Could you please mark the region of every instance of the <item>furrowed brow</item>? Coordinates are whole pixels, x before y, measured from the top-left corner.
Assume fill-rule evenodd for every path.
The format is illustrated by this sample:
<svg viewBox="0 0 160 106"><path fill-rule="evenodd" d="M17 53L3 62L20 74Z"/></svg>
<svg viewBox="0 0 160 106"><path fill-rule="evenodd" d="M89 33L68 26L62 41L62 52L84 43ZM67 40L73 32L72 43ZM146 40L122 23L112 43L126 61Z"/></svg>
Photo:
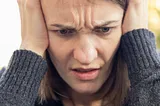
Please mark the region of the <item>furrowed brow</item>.
<svg viewBox="0 0 160 106"><path fill-rule="evenodd" d="M51 26L62 29L75 29L75 27L70 25L66 25L58 24L53 24L49 25Z"/></svg>
<svg viewBox="0 0 160 106"><path fill-rule="evenodd" d="M111 24L115 24L119 22L119 20L114 20L110 21L102 21L96 22L95 20L94 25L96 27L101 27L106 26Z"/></svg>
<svg viewBox="0 0 160 106"><path fill-rule="evenodd" d="M93 25L94 28L100 27L102 27L112 24L116 24L121 20L112 20L110 21L94 21L93 23L94 27ZM71 24L50 24L49 27L54 27L60 29L71 29L76 30L75 26ZM80 29L77 29L78 30L82 29L83 28L78 28Z"/></svg>

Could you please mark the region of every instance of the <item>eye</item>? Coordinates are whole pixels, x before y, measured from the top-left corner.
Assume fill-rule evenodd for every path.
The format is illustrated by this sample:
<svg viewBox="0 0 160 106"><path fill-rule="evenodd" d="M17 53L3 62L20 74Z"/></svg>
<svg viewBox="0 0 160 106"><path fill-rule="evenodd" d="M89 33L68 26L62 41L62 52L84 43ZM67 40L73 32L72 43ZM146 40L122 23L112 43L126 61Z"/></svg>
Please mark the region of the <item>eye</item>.
<svg viewBox="0 0 160 106"><path fill-rule="evenodd" d="M106 34L110 33L110 32L112 28L110 27L97 27L96 29L95 27L95 32L100 33Z"/></svg>
<svg viewBox="0 0 160 106"><path fill-rule="evenodd" d="M110 31L110 28L106 27L102 28L101 27L102 32L106 32Z"/></svg>
<svg viewBox="0 0 160 106"><path fill-rule="evenodd" d="M64 29L59 31L60 34L64 34L68 33L68 30Z"/></svg>
<svg viewBox="0 0 160 106"><path fill-rule="evenodd" d="M70 35L76 32L75 31L74 29L73 29L64 29L56 31L61 35Z"/></svg>

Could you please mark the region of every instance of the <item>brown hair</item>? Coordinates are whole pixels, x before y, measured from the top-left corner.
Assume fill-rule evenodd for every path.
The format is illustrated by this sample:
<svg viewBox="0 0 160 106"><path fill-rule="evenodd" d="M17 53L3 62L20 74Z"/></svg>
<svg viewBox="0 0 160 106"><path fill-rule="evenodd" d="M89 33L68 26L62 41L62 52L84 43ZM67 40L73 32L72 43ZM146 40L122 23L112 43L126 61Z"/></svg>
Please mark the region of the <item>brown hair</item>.
<svg viewBox="0 0 160 106"><path fill-rule="evenodd" d="M130 0L108 0L111 1L121 6L121 9L122 7L125 11L128 5L128 1Z"/></svg>
<svg viewBox="0 0 160 106"><path fill-rule="evenodd" d="M114 66L109 77L106 82L109 87L109 93L108 91L103 99L103 101L102 106L121 106L123 103L127 94L129 86L128 72L127 67L125 63L121 57L121 53L120 50L118 50L114 57L114 62L113 66ZM64 81L59 75L51 61L51 60L47 51L47 53L46 56L48 64L48 68L49 68L41 82L39 89L39 96L41 101L45 100L49 100L51 99L56 100L60 100L61 99L59 95L63 96L64 95L67 95L66 92L63 92L65 87L67 85ZM127 5L127 0L109 0L112 1L118 4L125 10ZM60 91L61 94L59 94Z"/></svg>

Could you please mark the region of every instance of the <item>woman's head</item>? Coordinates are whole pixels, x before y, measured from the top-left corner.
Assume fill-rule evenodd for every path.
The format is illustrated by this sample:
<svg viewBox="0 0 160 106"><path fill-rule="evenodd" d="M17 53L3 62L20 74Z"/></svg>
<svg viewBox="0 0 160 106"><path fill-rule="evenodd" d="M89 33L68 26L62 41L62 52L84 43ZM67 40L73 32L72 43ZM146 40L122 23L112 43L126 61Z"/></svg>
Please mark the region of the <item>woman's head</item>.
<svg viewBox="0 0 160 106"><path fill-rule="evenodd" d="M115 78L116 74L113 70L115 66L116 56L117 51L119 47L121 35L123 34L121 29L124 11L126 3L126 0L66 0L68 1L62 0L42 0L42 7L44 14L48 30L49 40L49 45L48 52L52 63L55 70L52 68L50 69L52 74L57 73L57 77L52 78L50 79L57 80L54 78L57 78L66 85L63 91L70 93L73 97L75 94L86 95L92 95L102 91L107 85L111 79ZM99 71L94 71L89 74L85 74L78 71L90 71L92 70L97 70ZM54 86L56 90L56 85L49 83ZM53 75L50 74L50 78L51 77L55 76ZM80 72L82 74L76 74Z"/></svg>

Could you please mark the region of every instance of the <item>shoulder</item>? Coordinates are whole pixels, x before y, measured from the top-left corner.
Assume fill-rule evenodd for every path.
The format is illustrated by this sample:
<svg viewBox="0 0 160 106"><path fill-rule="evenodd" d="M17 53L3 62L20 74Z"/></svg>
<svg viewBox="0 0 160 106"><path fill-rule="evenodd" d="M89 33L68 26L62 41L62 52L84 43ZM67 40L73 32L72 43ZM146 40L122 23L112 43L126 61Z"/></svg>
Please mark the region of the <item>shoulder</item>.
<svg viewBox="0 0 160 106"><path fill-rule="evenodd" d="M6 69L7 68L3 67L1 68L0 69L0 79L2 75Z"/></svg>
<svg viewBox="0 0 160 106"><path fill-rule="evenodd" d="M38 103L38 99L37 98L35 105L36 106L63 106L63 104L59 101L51 100L43 101L43 103L42 104Z"/></svg>

